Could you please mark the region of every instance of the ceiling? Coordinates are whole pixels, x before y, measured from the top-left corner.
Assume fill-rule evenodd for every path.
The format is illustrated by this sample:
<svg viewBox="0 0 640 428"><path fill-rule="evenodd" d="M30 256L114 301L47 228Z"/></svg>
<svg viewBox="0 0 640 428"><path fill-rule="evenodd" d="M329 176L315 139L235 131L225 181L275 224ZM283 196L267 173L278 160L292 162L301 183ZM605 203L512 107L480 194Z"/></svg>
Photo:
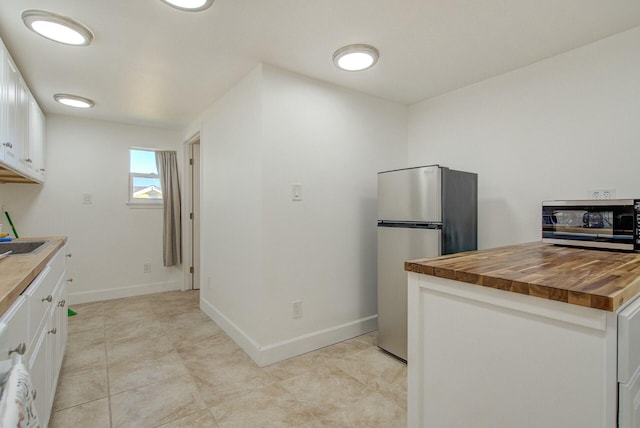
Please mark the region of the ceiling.
<svg viewBox="0 0 640 428"><path fill-rule="evenodd" d="M135 124L182 129L260 62L269 64L399 103L410 104L510 71L640 25L640 0L630 0L229 0L216 0L211 8L203 12L181 12L157 0L1 0L0 5L0 34L45 113L63 114ZM21 12L27 9L41 9L68 16L90 27L96 36L89 47L72 47L49 41L28 30L21 21ZM340 71L332 64L332 54L338 48L351 43L368 43L378 48L381 58L374 68L358 73ZM97 104L92 110L76 110L54 103L53 93L68 93L92 98Z"/></svg>

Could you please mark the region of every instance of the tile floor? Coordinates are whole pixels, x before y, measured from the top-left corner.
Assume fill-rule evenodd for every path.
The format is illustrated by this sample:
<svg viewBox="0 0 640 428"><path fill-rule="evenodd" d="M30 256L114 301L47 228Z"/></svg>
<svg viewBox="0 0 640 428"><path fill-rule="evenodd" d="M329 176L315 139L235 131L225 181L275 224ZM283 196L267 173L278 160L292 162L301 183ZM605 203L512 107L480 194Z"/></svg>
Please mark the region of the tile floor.
<svg viewBox="0 0 640 428"><path fill-rule="evenodd" d="M144 296L72 306L79 314L69 318L69 337L49 427L150 427L177 428L198 427L379 427L390 428L406 426L406 365L377 349L375 332L260 369L221 329L199 310L198 292L169 292Z"/></svg>

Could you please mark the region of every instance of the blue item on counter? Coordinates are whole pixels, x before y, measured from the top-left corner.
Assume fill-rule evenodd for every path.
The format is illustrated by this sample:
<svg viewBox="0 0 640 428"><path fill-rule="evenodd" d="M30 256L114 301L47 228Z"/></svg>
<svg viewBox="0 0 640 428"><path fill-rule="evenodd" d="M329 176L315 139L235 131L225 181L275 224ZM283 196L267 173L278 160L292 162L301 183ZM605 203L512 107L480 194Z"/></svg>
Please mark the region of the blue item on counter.
<svg viewBox="0 0 640 428"><path fill-rule="evenodd" d="M0 238L0 242L7 242L12 241L13 238L9 237L4 237L6 238Z"/></svg>

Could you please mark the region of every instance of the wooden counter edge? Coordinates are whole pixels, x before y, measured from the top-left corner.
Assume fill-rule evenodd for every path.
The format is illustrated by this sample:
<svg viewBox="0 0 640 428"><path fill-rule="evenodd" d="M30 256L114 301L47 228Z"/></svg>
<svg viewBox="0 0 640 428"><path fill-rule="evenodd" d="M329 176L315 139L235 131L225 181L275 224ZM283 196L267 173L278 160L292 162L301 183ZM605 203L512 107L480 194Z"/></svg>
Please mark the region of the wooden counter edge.
<svg viewBox="0 0 640 428"><path fill-rule="evenodd" d="M67 237L45 237L43 238L26 238L16 239L15 242L22 242L40 240L51 241L48 245L35 255L27 256L20 255L15 257L33 257L33 265L13 286L9 286L5 294L0 296L0 316L2 316L46 266L56 253L61 248L67 243ZM2 266L2 261L0 261L0 269Z"/></svg>

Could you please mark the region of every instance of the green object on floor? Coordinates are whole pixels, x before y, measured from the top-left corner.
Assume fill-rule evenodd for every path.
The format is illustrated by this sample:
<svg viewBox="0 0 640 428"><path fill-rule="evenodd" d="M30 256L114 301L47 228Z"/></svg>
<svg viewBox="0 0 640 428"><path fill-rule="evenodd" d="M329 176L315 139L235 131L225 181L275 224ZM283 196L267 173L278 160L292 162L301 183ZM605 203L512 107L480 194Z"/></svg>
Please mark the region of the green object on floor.
<svg viewBox="0 0 640 428"><path fill-rule="evenodd" d="M76 315L78 313L74 311L75 310L69 309L68 310L68 315L69 317L72 316Z"/></svg>

